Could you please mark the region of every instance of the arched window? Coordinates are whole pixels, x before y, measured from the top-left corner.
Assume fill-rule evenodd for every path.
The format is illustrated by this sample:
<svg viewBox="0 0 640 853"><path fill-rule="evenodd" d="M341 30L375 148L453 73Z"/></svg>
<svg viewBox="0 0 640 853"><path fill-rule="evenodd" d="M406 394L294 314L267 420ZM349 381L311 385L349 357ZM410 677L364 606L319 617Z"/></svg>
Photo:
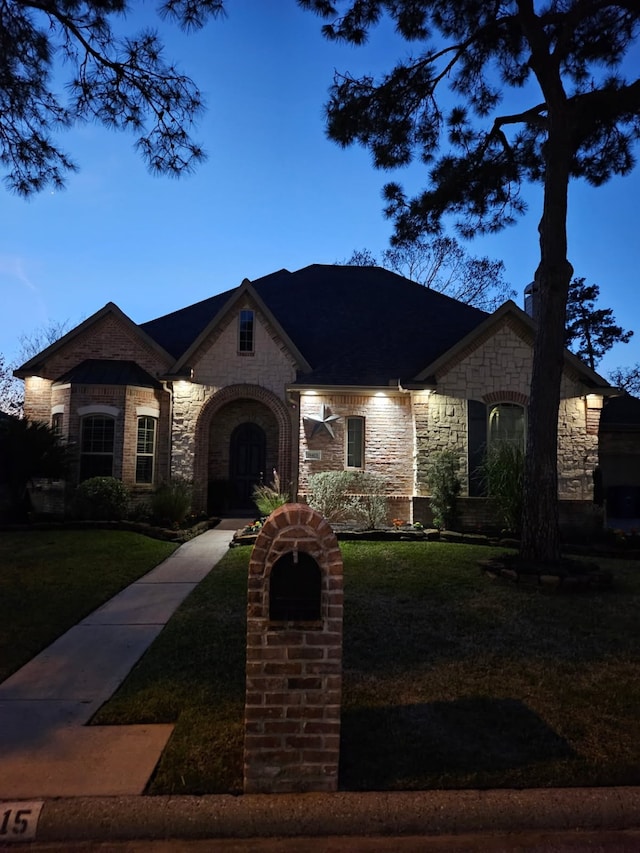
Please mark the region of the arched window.
<svg viewBox="0 0 640 853"><path fill-rule="evenodd" d="M523 451L525 450L525 411L522 406L514 403L498 403L488 407L488 443L491 447L497 444L508 443L518 447Z"/></svg>
<svg viewBox="0 0 640 853"><path fill-rule="evenodd" d="M80 465L80 481L96 476L113 476L113 464L115 425L115 419L111 416L100 414L84 416L81 422Z"/></svg>

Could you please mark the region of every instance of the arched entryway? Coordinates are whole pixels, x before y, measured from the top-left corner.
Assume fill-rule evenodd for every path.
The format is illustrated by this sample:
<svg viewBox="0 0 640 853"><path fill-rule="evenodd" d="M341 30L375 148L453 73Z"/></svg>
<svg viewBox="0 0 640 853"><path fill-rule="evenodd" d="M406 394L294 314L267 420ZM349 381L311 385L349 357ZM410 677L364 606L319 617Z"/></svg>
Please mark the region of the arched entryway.
<svg viewBox="0 0 640 853"><path fill-rule="evenodd" d="M252 497L255 486L265 480L265 473L267 446L267 438L265 430L256 423L244 422L235 427L231 433L229 453L229 475L231 498L234 508L246 510L255 507Z"/></svg>
<svg viewBox="0 0 640 853"><path fill-rule="evenodd" d="M237 385L225 387L212 396L203 406L196 425L194 471L194 495L198 505L213 515L231 514L242 507L247 515L257 510L250 498L253 487L263 474L263 482L270 483L276 468L284 487L295 490L292 444L294 431L292 415L283 400L268 390L255 385Z"/></svg>

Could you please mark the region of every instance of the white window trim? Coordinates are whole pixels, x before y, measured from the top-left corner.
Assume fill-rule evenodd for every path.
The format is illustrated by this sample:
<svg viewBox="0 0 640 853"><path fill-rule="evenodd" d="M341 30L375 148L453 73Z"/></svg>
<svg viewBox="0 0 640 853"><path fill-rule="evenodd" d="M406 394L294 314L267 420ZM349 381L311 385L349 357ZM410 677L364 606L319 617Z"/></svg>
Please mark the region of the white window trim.
<svg viewBox="0 0 640 853"><path fill-rule="evenodd" d="M86 457L101 457L103 458L110 457L112 461L112 477L116 459L116 418L120 410L115 407L97 405L99 406L88 406L78 408L78 413L81 417L80 426L80 463L82 472L82 460ZM114 424L114 433L112 449L110 452L105 452L87 451L83 450L85 420L95 416L102 416L113 420Z"/></svg>
<svg viewBox="0 0 640 853"><path fill-rule="evenodd" d="M144 416L150 417L155 419L159 418L160 412L159 406L155 407L149 406L136 406L136 417L138 418Z"/></svg>
<svg viewBox="0 0 640 853"><path fill-rule="evenodd" d="M96 404L98 405L91 405L80 407L78 408L77 412L80 417L83 417L91 415L104 415L116 418L120 415L120 410L118 407Z"/></svg>
<svg viewBox="0 0 640 853"><path fill-rule="evenodd" d="M158 432L158 413L154 414L152 409L146 412L141 411L137 414L136 421L136 447L134 476L136 485L141 486L151 486L155 483L156 469L156 456ZM154 421L153 441L153 448L151 453L139 453L137 450L137 441L138 437L139 421L141 417L149 418ZM146 458L150 457L152 461L151 476L150 481L139 481L137 477L137 467L138 459L143 457ZM140 411L146 407L139 407Z"/></svg>
<svg viewBox="0 0 640 853"><path fill-rule="evenodd" d="M51 408L51 415L58 414L64 414L65 408L64 404L57 404Z"/></svg>

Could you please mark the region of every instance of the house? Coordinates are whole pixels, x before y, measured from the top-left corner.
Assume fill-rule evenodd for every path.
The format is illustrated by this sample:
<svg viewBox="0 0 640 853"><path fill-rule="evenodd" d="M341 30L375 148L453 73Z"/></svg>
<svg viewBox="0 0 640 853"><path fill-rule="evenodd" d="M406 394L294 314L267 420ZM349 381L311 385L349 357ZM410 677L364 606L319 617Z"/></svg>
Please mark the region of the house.
<svg viewBox="0 0 640 853"><path fill-rule="evenodd" d="M181 476L193 481L195 510L250 508L252 487L261 479L269 481L274 468L301 498L307 493L310 474L327 470L362 469L383 475L387 484L389 517L429 521L426 463L435 450L452 449L459 458L462 483L461 507L465 524L485 521L486 504L476 470L487 444L502 440L525 442L534 321L510 300L490 315L381 268L314 264L292 273L284 269L138 326L111 302L15 371L25 382L25 414L50 423L78 449L74 480L108 473L120 478L140 497L171 477ZM559 418L559 495L564 520L590 517L593 505L593 474L598 458L598 423L604 397L614 389L576 357L566 351Z"/></svg>

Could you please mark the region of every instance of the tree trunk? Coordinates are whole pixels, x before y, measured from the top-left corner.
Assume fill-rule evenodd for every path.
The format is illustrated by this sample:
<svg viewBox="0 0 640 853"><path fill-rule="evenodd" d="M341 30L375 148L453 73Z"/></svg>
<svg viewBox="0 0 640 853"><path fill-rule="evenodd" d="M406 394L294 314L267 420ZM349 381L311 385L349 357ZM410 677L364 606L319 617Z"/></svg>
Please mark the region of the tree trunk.
<svg viewBox="0 0 640 853"><path fill-rule="evenodd" d="M560 557L557 459L558 421L564 353L566 310L569 286L573 270L567 258L566 225L570 159L569 124L565 109L549 110L550 125L546 148L546 164L543 214L539 225L541 260L535 275L538 299L537 327L535 336L528 423L521 547L521 558L542 563L556 563Z"/></svg>

